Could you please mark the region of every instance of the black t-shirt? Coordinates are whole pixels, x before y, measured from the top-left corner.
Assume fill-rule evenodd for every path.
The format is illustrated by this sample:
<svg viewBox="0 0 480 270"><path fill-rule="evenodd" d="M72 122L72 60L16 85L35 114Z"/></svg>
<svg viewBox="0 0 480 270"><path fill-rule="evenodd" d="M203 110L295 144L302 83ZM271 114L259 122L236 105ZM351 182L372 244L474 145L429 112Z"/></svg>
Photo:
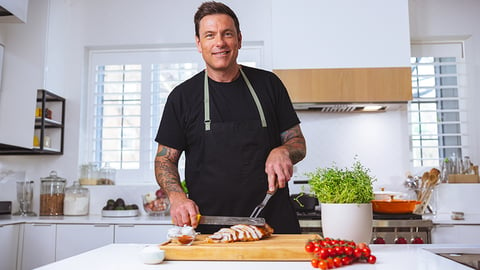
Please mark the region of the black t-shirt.
<svg viewBox="0 0 480 270"><path fill-rule="evenodd" d="M163 145L186 152L187 164L201 164L200 160L192 160L188 161L190 148L203 149L203 135L205 131L204 118L204 70L176 87L169 96L166 103L155 141ZM275 148L281 144L280 133L300 123L292 105L285 87L276 75L268 71L243 66L242 69L251 83L259 99L265 114L270 140ZM239 76L235 81L228 83L221 83L209 79L210 103L210 115L212 123L221 122L252 120L260 119L259 113L243 77ZM198 157L203 155L193 155Z"/></svg>

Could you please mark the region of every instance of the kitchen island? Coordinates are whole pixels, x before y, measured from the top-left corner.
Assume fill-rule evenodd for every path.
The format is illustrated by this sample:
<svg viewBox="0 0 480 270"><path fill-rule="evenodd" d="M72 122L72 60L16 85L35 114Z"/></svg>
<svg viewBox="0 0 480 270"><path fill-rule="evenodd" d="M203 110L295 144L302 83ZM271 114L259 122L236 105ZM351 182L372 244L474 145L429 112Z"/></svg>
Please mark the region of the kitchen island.
<svg viewBox="0 0 480 270"><path fill-rule="evenodd" d="M142 263L140 256L141 251L147 245L141 244L111 244L60 261L37 268L39 270L62 270L66 269L73 270L94 269L111 270L132 269L140 270L143 269L208 269L212 270L219 269L263 269L261 270L269 269L282 270L315 269L306 261L297 262L287 261L164 261L159 264L150 265ZM358 269L393 270L397 269L426 270L448 269L450 270L473 269L437 255L429 250L442 251L463 249L472 251L480 251L480 245L408 245L371 245L372 252L377 258L376 264L357 263L348 266L344 266L338 269Z"/></svg>

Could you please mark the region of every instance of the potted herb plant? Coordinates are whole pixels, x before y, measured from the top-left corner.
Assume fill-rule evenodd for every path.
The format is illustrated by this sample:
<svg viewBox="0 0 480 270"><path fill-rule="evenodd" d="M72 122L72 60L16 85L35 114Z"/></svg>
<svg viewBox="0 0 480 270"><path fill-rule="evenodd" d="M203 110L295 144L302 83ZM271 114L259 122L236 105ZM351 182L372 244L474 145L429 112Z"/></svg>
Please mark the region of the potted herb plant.
<svg viewBox="0 0 480 270"><path fill-rule="evenodd" d="M311 190L319 200L321 206L322 232L324 237L348 239L358 242L362 242L369 243L372 235L372 222L373 218L371 200L374 200L373 183L376 179L370 175L370 170L364 167L355 156L354 162L351 168L339 168L334 163L331 167L323 168L318 168L315 172L307 173Z"/></svg>

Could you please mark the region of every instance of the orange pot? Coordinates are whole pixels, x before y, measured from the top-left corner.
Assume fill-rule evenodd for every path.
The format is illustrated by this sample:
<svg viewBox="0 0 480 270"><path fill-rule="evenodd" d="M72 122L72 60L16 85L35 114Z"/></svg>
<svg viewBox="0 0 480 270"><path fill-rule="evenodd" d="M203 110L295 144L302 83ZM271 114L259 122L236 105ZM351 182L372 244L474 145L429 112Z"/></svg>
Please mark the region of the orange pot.
<svg viewBox="0 0 480 270"><path fill-rule="evenodd" d="M415 210L415 206L421 202L414 200L372 200L372 206L373 212L379 213L394 214L402 214L411 213Z"/></svg>

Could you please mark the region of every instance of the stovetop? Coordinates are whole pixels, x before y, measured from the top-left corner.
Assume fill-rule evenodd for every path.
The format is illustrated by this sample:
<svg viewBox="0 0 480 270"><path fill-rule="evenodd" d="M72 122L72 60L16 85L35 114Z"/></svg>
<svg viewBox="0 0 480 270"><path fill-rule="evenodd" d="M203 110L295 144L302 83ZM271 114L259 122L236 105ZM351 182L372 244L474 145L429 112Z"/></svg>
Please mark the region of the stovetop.
<svg viewBox="0 0 480 270"><path fill-rule="evenodd" d="M422 215L410 213L404 214L391 214L375 213L374 211L373 215L373 219L376 220L420 220L422 219ZM297 212L297 216L299 219L306 220L317 220L321 219L321 212L320 210L316 210L314 211L310 211L306 212L300 211Z"/></svg>

